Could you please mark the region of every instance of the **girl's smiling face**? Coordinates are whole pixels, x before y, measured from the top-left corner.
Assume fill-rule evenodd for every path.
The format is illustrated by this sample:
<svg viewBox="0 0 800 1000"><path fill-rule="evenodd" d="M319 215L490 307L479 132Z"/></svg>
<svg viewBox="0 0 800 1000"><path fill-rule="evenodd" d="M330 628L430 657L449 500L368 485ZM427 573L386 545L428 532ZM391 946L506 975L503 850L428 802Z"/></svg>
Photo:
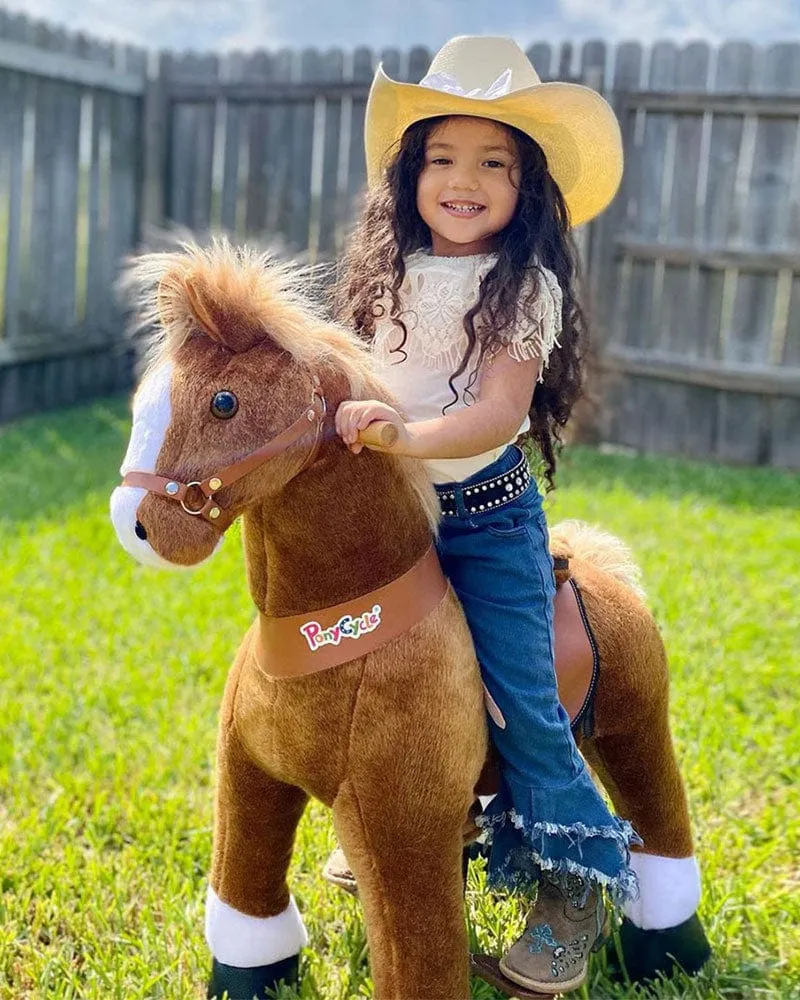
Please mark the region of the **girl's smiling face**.
<svg viewBox="0 0 800 1000"><path fill-rule="evenodd" d="M463 256L491 252L494 247L494 238L511 220L517 205L520 173L516 145L512 136L502 125L487 119L457 116L449 118L431 131L426 140L425 162L417 183L417 209L431 232L433 254L445 256Z"/></svg>

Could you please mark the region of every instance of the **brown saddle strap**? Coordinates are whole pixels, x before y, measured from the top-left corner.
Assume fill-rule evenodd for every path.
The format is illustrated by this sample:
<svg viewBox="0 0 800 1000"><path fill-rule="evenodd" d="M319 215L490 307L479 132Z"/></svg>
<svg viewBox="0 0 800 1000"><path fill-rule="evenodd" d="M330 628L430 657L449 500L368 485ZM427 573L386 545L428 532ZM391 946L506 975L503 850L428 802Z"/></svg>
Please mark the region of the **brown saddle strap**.
<svg viewBox="0 0 800 1000"><path fill-rule="evenodd" d="M297 677L329 669L365 655L408 631L438 606L447 592L448 582L442 571L435 548L432 544L424 555L407 572L388 584L353 600L328 608L287 617L258 616L257 657L259 665L266 674L276 678Z"/></svg>

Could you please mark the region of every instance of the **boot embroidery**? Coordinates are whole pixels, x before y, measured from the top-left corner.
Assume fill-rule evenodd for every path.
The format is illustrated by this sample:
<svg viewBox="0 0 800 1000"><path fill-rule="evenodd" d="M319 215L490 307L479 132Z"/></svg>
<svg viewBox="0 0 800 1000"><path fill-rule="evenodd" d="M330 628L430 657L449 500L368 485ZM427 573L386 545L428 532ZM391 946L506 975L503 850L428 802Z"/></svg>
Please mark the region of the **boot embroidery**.
<svg viewBox="0 0 800 1000"><path fill-rule="evenodd" d="M558 942L554 939L551 926L547 923L534 925L528 929L527 934L531 941L527 948L531 954L540 954L545 946L555 948L559 947Z"/></svg>
<svg viewBox="0 0 800 1000"><path fill-rule="evenodd" d="M579 938L575 938L566 945L557 945L553 950L552 955L551 974L556 977L574 969L585 962L588 949L588 934L582 934Z"/></svg>
<svg viewBox="0 0 800 1000"><path fill-rule="evenodd" d="M596 944L605 914L602 897L594 886L582 878L563 879L546 875L540 883L538 897L528 917L528 927L502 960L519 978L520 983L536 990L538 983L548 992L548 988L568 981L576 983L585 977L589 951ZM583 904L576 906L570 897L580 899L585 896Z"/></svg>

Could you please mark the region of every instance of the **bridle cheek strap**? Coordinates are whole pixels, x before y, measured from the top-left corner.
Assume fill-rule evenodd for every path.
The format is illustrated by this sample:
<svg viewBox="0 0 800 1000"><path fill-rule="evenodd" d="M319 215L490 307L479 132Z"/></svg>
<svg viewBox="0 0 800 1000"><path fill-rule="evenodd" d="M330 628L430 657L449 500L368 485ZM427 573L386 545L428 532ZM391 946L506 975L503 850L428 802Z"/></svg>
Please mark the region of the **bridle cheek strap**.
<svg viewBox="0 0 800 1000"><path fill-rule="evenodd" d="M314 424L314 439L310 450L296 475L308 468L316 458L322 438L322 430L327 412L327 403L315 375L310 407L291 425L260 448L202 481L182 482L148 472L132 471L123 476L122 485L141 488L179 503L187 514L200 517L222 532L229 527L236 515L224 509L215 498L215 494L236 482L269 460L281 454L309 433L309 424Z"/></svg>

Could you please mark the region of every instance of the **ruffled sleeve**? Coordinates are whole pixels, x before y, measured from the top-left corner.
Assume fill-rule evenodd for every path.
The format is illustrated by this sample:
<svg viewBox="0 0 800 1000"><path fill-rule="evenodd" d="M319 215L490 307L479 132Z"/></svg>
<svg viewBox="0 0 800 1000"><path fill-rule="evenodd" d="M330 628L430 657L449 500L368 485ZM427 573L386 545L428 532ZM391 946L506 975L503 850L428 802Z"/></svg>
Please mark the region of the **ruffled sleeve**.
<svg viewBox="0 0 800 1000"><path fill-rule="evenodd" d="M540 382L554 347L560 347L559 337L562 331L562 316L563 294L555 274L546 268L538 267L535 276L528 279L523 289L519 311L517 323L503 334L502 339L512 357L519 362L538 359L542 362L539 377ZM537 284L534 300L529 301Z"/></svg>

